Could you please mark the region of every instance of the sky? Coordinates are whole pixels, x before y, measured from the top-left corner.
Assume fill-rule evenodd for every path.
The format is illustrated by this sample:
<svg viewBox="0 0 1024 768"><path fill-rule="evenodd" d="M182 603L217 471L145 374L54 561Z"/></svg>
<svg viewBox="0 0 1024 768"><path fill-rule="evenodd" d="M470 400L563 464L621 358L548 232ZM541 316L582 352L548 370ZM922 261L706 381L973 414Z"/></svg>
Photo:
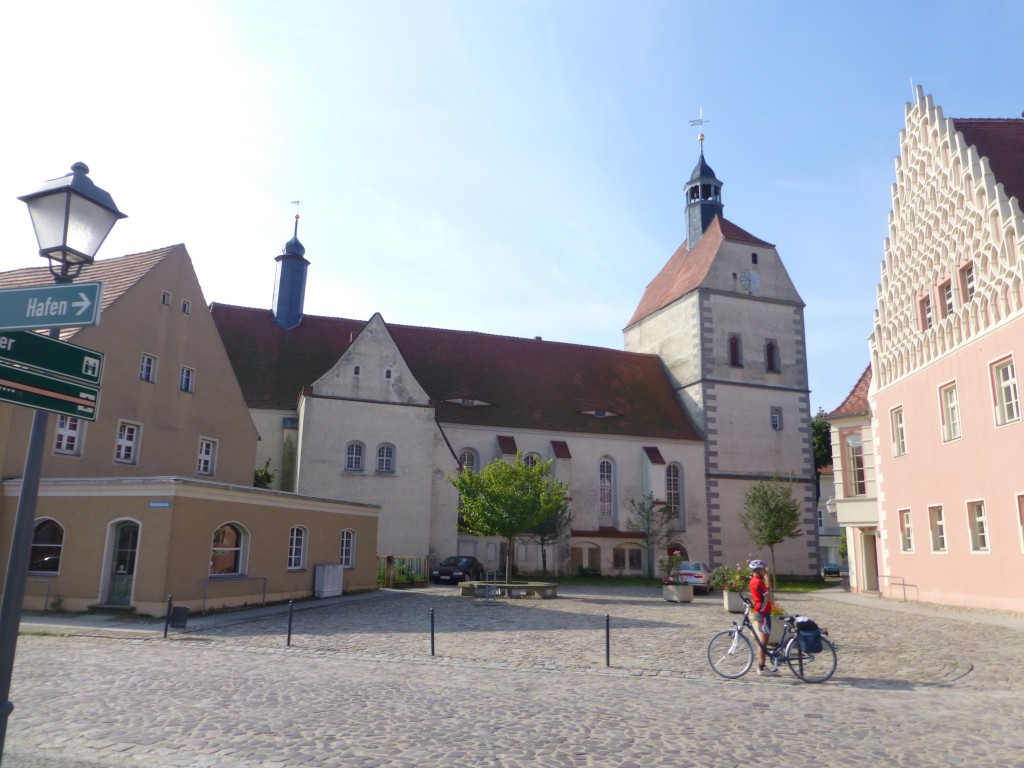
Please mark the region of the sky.
<svg viewBox="0 0 1024 768"><path fill-rule="evenodd" d="M277 256L293 232L295 210L309 265L305 312L366 320L378 311L387 322L623 348L622 331L649 283L685 239L684 188L700 152L693 120L703 115L706 159L722 182L725 218L776 247L805 304L811 410L837 408L865 368L905 106L919 84L950 117L1019 117L1024 109L1019 54L1024 2L930 0L837 2L553 1L287 0L8 3L0 30L0 194L1 270L42 265L25 207L18 199L82 160L128 218L117 224L98 255L102 259L185 243L208 302L270 308Z"/></svg>

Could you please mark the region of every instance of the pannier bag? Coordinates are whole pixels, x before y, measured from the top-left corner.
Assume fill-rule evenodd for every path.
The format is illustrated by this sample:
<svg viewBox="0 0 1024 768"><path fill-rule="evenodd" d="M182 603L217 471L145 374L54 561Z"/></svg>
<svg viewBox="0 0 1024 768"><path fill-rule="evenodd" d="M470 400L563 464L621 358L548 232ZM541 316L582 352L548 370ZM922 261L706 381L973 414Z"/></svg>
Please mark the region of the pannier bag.
<svg viewBox="0 0 1024 768"><path fill-rule="evenodd" d="M808 618L803 617L799 617L796 622L797 638L801 652L809 654L820 653L822 650L822 644L821 633L816 623Z"/></svg>

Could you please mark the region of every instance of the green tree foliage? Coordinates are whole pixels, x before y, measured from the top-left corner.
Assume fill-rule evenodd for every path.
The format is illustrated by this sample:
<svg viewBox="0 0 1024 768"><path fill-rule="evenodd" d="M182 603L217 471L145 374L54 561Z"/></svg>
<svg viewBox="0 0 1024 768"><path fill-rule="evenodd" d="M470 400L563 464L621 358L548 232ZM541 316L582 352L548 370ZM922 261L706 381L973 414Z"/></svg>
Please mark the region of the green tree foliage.
<svg viewBox="0 0 1024 768"><path fill-rule="evenodd" d="M777 477L770 480L762 480L750 487L745 493L745 509L740 518L743 526L750 540L759 548L767 547L770 551L773 582L776 571L774 546L784 541L802 535L801 512L799 505L793 496L791 484L780 482Z"/></svg>
<svg viewBox="0 0 1024 768"><path fill-rule="evenodd" d="M515 539L556 515L566 506L567 486L551 477L552 460L529 465L524 463L521 451L512 464L498 458L477 472L467 469L453 473L447 477L460 494L462 527L466 532L482 536L498 536L505 540L507 546L506 581L510 581Z"/></svg>
<svg viewBox="0 0 1024 768"><path fill-rule="evenodd" d="M537 544L540 549L542 564L542 573L546 578L548 574L547 557L547 548L563 542L571 530L572 516L567 500L561 505L545 516L540 523L522 534L524 540Z"/></svg>
<svg viewBox="0 0 1024 768"><path fill-rule="evenodd" d="M819 469L832 463L831 429L824 410L820 408L812 419L812 437L815 467Z"/></svg>
<svg viewBox="0 0 1024 768"><path fill-rule="evenodd" d="M262 468L254 470L254 479L253 483L254 487L267 489L272 487L276 472L270 470L271 459L269 457Z"/></svg>
<svg viewBox="0 0 1024 768"><path fill-rule="evenodd" d="M644 542L647 553L647 578L654 578L655 553L658 548L666 543L676 520L676 516L668 505L655 499L654 494L650 492L638 499L629 500L630 514L626 523L626 529L638 535Z"/></svg>

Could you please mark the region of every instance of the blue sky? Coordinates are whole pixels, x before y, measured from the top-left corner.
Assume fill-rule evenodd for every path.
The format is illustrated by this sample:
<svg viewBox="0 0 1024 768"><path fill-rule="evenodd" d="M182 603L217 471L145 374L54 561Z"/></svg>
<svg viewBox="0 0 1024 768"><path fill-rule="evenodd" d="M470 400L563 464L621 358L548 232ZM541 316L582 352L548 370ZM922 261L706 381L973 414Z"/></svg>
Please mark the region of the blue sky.
<svg viewBox="0 0 1024 768"><path fill-rule="evenodd" d="M1023 109L1018 52L1024 5L1016 2L575 2L368 2L59 2L9 7L0 37L0 98L6 119L0 151L0 225L7 241L0 270L38 265L25 206L16 199L81 159L129 218L118 224L99 255L104 258L185 242L209 302L270 307L277 256L292 230L295 199L303 200L299 233L310 262L306 312L364 319L379 311L387 322L470 330L621 348L622 332L646 286L685 238L683 186L698 158L697 132L689 123L703 109L706 157L722 182L726 218L776 246L805 302L812 410L837 407L865 367L900 131L913 80L952 117L1019 117Z"/></svg>

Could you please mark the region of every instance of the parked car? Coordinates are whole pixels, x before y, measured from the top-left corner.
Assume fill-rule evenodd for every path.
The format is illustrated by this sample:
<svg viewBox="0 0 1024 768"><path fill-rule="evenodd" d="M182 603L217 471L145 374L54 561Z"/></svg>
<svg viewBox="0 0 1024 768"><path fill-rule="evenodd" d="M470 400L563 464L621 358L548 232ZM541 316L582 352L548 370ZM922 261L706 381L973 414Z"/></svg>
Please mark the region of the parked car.
<svg viewBox="0 0 1024 768"><path fill-rule="evenodd" d="M823 575L827 577L830 576L839 577L841 572L839 564L834 563L827 563L822 566Z"/></svg>
<svg viewBox="0 0 1024 768"><path fill-rule="evenodd" d="M696 591L702 591L705 595L711 592L709 572L704 563L697 561L681 561L672 571L669 575L670 580L677 583L692 585Z"/></svg>
<svg viewBox="0 0 1024 768"><path fill-rule="evenodd" d="M479 580L483 578L485 569L482 564L473 556L452 556L446 558L436 567L431 571L431 580L435 583L459 583L465 580Z"/></svg>

